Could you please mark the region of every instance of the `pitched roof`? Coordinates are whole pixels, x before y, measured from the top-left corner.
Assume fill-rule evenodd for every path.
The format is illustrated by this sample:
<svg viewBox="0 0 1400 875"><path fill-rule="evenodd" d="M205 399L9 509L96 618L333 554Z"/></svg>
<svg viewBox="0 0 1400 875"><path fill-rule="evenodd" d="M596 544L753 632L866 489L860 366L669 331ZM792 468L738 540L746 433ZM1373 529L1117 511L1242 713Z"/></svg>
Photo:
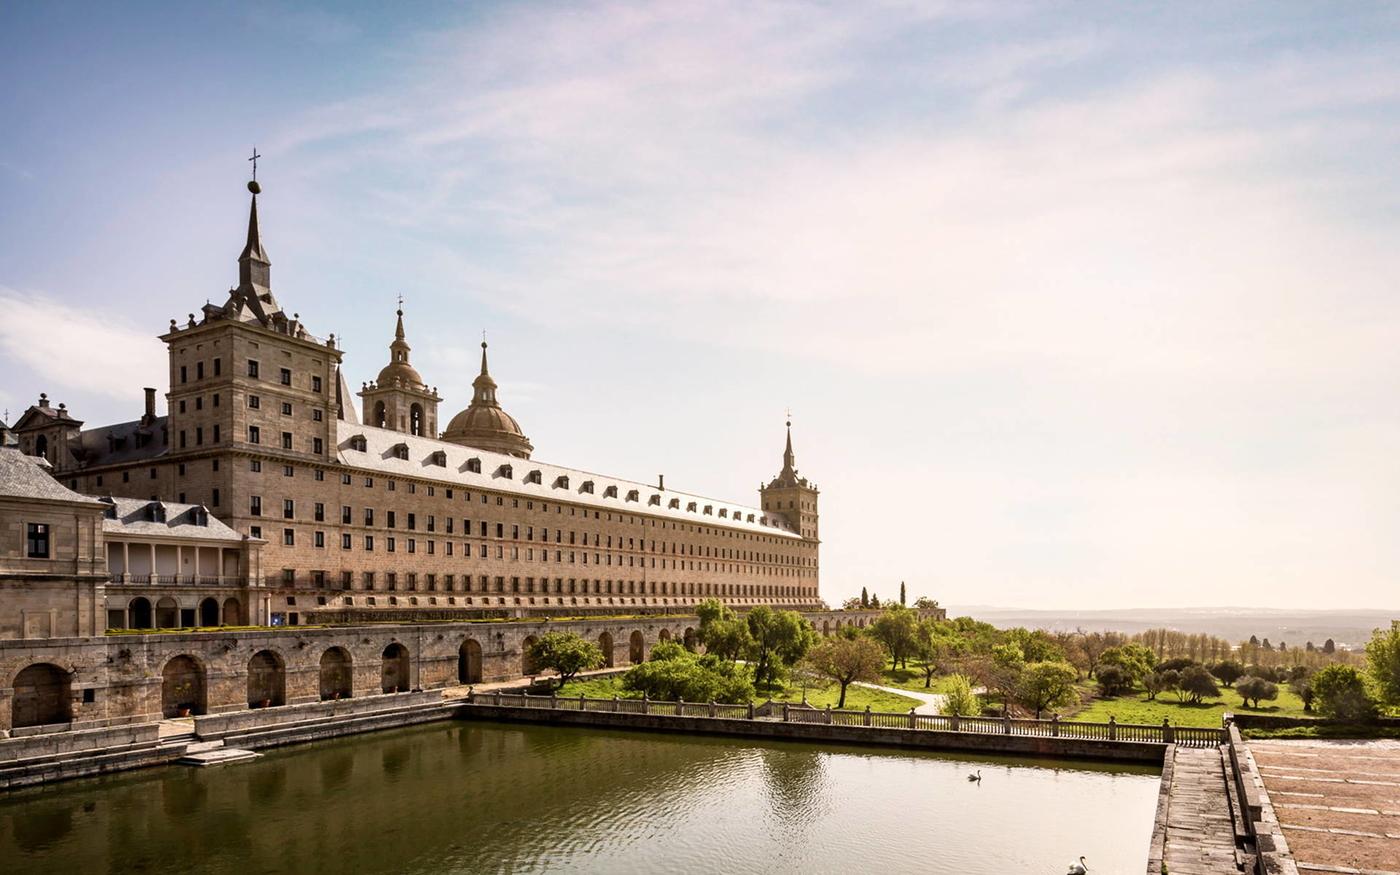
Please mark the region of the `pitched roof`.
<svg viewBox="0 0 1400 875"><path fill-rule="evenodd" d="M101 501L112 506L114 513L103 520L103 531L110 534L138 535L241 542L244 537L210 514L202 505L167 502L152 502L147 500L117 497L104 497ZM163 507L165 519L161 521L152 519L148 508L154 503ZM202 525L198 522L201 518L206 522Z"/></svg>
<svg viewBox="0 0 1400 875"><path fill-rule="evenodd" d="M0 496L18 498L57 501L80 504L98 504L95 500L67 488L52 477L45 468L45 463L37 457L27 455L14 447L2 447L0 451Z"/></svg>
<svg viewBox="0 0 1400 875"><path fill-rule="evenodd" d="M797 539L801 536L790 529L785 519L745 505L708 498L651 485L582 471L405 433L338 421L338 461L350 467L377 471L382 474L436 480L450 486L500 491L536 500L567 502L609 511L665 518L680 522L740 530L756 534ZM351 438L362 435L366 449L355 450ZM480 461L480 471L473 471L468 462L474 458ZM395 449L401 444L408 451L403 459ZM540 472L536 480L529 479L534 472ZM589 482L593 491L585 491Z"/></svg>

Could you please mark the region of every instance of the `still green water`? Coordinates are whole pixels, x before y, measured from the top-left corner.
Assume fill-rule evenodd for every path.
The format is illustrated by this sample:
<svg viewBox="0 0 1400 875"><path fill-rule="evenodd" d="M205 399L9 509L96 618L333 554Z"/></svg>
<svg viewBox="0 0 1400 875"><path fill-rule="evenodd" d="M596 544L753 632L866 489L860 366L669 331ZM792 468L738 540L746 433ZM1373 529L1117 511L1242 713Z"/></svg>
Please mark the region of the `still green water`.
<svg viewBox="0 0 1400 875"><path fill-rule="evenodd" d="M1070 860L1086 854L1093 873L1141 872L1146 858L1159 781L1156 769L917 753L892 750L460 721L272 751L250 764L201 769L173 766L0 796L0 873L41 873L434 873L570 871L607 872L786 872L1063 873ZM971 784L966 775L980 767L984 780Z"/></svg>

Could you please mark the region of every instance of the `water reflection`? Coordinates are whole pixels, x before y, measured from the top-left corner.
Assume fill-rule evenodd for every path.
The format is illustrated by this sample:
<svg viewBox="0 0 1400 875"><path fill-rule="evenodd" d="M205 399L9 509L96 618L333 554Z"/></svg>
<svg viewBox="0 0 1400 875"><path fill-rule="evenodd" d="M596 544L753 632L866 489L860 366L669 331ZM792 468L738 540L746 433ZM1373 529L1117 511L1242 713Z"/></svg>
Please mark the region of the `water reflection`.
<svg viewBox="0 0 1400 875"><path fill-rule="evenodd" d="M857 748L526 726L451 723L269 752L255 763L212 769L168 768L15 793L0 799L0 857L7 871L118 872L191 868L214 873L450 873L559 870L614 872L694 871L906 871L970 873L1059 871L1064 862L1085 853L1100 871L1136 871L1145 857L1158 780L1152 770L1093 767L1050 768L1032 761L960 757ZM964 775L981 767L984 782L970 785Z"/></svg>

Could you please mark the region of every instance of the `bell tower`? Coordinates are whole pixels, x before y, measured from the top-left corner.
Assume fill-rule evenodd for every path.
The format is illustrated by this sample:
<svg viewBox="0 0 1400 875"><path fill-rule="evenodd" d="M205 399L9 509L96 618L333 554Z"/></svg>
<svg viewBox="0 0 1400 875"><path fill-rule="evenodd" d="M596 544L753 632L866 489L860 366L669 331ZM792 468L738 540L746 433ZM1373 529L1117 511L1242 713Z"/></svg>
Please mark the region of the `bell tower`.
<svg viewBox="0 0 1400 875"><path fill-rule="evenodd" d="M362 421L367 425L415 435L436 438L439 397L435 388L430 389L410 362L410 347L405 338L402 304L400 296L394 340L390 343L390 361L380 372L376 381L366 384L358 394L362 401Z"/></svg>
<svg viewBox="0 0 1400 875"><path fill-rule="evenodd" d="M818 503L819 491L815 484L800 476L796 468L791 435L791 422L788 420L785 449L783 455L783 465L779 474L765 486L760 487L761 506L764 511L785 518L794 530L806 540L819 541L818 526Z"/></svg>

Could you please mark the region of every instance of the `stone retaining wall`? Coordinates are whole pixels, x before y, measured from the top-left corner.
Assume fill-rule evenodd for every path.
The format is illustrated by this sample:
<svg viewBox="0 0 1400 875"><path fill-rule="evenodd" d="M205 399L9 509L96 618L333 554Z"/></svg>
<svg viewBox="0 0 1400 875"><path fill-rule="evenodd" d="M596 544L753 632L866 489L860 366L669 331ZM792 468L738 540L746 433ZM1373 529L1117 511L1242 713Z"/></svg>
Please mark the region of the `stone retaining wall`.
<svg viewBox="0 0 1400 875"><path fill-rule="evenodd" d="M194 719L195 734L202 740L214 740L236 733L243 733L311 720L331 720L400 708L432 704L442 701L442 693L438 691L375 695L359 699L346 699L274 708L255 709L200 717Z"/></svg>

